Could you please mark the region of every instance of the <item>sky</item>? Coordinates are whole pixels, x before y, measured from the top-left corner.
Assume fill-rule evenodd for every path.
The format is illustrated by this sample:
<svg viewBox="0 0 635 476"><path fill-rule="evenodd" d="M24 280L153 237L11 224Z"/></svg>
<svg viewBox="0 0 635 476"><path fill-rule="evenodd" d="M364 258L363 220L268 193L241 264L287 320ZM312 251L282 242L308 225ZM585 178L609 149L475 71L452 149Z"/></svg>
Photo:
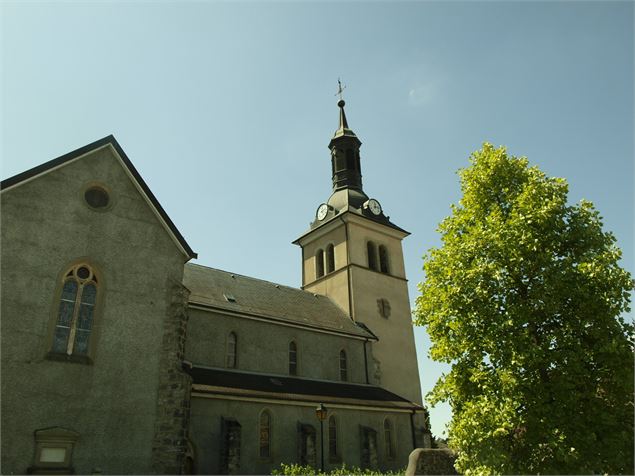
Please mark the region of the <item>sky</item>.
<svg viewBox="0 0 635 476"><path fill-rule="evenodd" d="M306 231L318 205L331 194L329 141L338 125L337 79L342 78L348 123L363 143L361 150L364 191L380 201L391 221L412 233L403 244L412 305L424 276L421 257L441 240L436 228L461 196L456 170L469 165L468 157L485 142L506 146L510 155L525 156L548 175L568 179L570 203L591 199L624 252L622 265L633 273L634 189L634 85L633 2L476 2L147 2L58 2L2 2L2 144L1 177L5 179L112 133L199 258L196 263L293 286L301 286L300 248L290 243ZM428 359L429 342L424 328L414 329L424 396L447 368ZM441 437L451 416L447 404L431 408L432 432Z"/></svg>

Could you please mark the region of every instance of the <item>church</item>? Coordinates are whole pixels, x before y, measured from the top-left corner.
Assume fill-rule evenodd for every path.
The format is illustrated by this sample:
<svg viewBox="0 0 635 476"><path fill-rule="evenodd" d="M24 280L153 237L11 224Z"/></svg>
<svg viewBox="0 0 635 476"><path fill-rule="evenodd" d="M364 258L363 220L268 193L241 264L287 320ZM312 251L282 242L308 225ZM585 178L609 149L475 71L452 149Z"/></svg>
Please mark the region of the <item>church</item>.
<svg viewBox="0 0 635 476"><path fill-rule="evenodd" d="M317 206L310 226L293 243L301 248L302 284L295 288L190 262L196 255L112 135L4 180L1 185L1 474L268 474L282 463L297 463L328 471L345 465L384 471L403 469L413 448L430 446L429 423L422 400L402 248L407 232L391 221L377 199L363 191L359 140L347 123L344 100L339 101L339 125L329 144L333 193Z"/></svg>

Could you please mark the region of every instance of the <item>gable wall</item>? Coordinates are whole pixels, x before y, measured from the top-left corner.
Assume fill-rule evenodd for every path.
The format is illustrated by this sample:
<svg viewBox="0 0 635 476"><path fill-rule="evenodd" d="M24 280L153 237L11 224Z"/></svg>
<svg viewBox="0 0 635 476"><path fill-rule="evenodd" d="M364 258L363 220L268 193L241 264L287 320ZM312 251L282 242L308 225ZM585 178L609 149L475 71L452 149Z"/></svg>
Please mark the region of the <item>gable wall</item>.
<svg viewBox="0 0 635 476"><path fill-rule="evenodd" d="M175 290L181 286L184 258L123 170L110 148L106 147L54 171L2 193L1 307L2 371L2 473L23 473L32 464L34 447L33 430L54 426L69 428L80 434L73 456L75 472L87 474L97 467L105 473L149 473L157 402L160 351L166 315ZM59 285L65 269L77 259L87 259L99 273L99 299L91 338L94 345L93 365L46 360L59 302ZM106 212L93 211L83 201L83 186L97 180L110 189L113 206Z"/></svg>

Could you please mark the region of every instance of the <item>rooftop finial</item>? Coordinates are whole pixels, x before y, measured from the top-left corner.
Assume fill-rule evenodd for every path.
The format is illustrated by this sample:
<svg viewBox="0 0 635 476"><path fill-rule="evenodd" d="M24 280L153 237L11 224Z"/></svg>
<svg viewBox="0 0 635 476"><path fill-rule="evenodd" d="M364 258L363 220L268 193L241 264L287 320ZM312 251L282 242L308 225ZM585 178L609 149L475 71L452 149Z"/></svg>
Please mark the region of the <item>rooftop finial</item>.
<svg viewBox="0 0 635 476"><path fill-rule="evenodd" d="M346 88L346 85L342 85L342 84L339 77L338 80L338 90L336 94L334 95L339 95L340 101L339 99L338 105L339 107L343 107L345 104L345 103L342 97L343 90Z"/></svg>
<svg viewBox="0 0 635 476"><path fill-rule="evenodd" d="M336 95L339 95L340 99L337 104L340 109L340 123L339 127L338 132L341 131L343 133L345 129L348 129L348 126L344 110L345 102L342 98L342 94L346 86L341 84L340 78L338 78L338 90ZM336 134L337 136L337 131Z"/></svg>

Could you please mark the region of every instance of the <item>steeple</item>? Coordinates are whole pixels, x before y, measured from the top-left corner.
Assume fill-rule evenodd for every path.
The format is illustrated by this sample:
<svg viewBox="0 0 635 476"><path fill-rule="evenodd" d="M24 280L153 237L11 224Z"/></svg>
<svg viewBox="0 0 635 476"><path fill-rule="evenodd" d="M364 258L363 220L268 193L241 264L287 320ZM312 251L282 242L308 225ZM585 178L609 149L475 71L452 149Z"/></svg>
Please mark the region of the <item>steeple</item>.
<svg viewBox="0 0 635 476"><path fill-rule="evenodd" d="M345 101L340 99L338 106L340 109L340 115L339 126L330 142L328 147L331 151L333 191L348 188L354 189L362 192L362 180L359 151L361 142L349 127L344 109Z"/></svg>

